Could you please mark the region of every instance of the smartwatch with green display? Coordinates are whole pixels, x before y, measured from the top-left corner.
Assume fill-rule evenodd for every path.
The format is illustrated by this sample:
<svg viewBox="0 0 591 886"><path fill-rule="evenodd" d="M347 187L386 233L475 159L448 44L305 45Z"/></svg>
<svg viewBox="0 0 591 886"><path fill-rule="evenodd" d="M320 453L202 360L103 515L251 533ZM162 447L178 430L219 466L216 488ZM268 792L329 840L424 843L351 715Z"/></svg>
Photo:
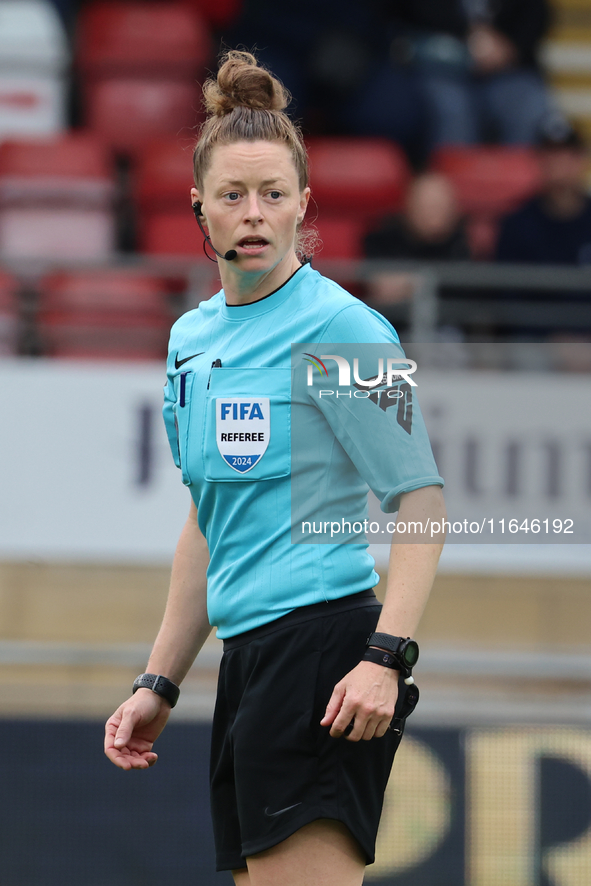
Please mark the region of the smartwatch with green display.
<svg viewBox="0 0 591 886"><path fill-rule="evenodd" d="M369 637L367 643L368 653L371 648L375 648L385 651L389 655L379 662L371 653L367 660L371 660L388 667L399 669L407 676L405 682L413 683L412 670L419 658L419 648L417 642L409 638L404 638L374 631Z"/></svg>

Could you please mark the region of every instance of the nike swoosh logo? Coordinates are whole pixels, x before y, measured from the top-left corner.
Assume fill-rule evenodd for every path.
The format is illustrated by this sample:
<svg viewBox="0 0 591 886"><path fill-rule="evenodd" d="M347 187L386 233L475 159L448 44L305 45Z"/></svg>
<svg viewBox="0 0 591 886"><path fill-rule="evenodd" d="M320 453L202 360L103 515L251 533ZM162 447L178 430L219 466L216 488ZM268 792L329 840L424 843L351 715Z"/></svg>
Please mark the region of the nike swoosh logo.
<svg viewBox="0 0 591 886"><path fill-rule="evenodd" d="M265 810L265 814L269 817L276 817L303 804L300 802L287 807L286 807L275 812L268 812L268 806Z"/></svg>
<svg viewBox="0 0 591 886"><path fill-rule="evenodd" d="M175 368L178 369L185 363L198 356L206 352L200 352L185 358L181 360L178 359L178 351L175 358Z"/></svg>

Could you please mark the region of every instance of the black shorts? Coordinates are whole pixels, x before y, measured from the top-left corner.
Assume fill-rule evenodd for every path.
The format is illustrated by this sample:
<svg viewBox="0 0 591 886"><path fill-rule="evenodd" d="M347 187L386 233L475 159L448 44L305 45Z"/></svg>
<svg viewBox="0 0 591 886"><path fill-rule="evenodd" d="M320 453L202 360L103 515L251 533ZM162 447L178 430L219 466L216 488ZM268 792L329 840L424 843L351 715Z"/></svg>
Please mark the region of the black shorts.
<svg viewBox="0 0 591 886"><path fill-rule="evenodd" d="M245 868L245 858L278 844L301 827L317 819L341 820L358 840L370 864L374 861L375 841L388 777L401 736L389 730L383 738L355 742L332 738L327 727L319 726L335 684L361 660L369 634L375 630L381 607L371 590L340 599L300 608L275 621L225 641L212 734L211 769L211 799L218 871Z"/></svg>

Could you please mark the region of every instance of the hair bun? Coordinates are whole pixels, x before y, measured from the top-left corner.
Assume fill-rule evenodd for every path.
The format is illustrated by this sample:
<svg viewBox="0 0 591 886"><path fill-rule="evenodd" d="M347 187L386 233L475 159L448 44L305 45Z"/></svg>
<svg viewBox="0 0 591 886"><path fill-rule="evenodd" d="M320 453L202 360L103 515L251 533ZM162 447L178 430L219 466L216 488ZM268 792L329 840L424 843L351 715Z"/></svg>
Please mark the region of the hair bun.
<svg viewBox="0 0 591 886"><path fill-rule="evenodd" d="M282 111L290 102L290 95L280 82L264 68L259 65L253 54L244 51L232 50L223 55L217 77L207 81L203 88L205 106L208 116L222 117L231 112L234 108L241 107L257 110Z"/></svg>

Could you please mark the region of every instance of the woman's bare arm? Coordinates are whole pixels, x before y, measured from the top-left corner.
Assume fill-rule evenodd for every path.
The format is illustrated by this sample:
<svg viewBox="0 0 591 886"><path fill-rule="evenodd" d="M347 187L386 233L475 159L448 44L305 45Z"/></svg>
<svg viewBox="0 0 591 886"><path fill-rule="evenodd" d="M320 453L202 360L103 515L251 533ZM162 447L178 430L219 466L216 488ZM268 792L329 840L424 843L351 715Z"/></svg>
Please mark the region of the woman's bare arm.
<svg viewBox="0 0 591 886"><path fill-rule="evenodd" d="M443 532L438 533L436 543L421 541L431 536L428 532L417 532L414 537L417 542L393 542L390 552L386 593L382 610L376 631L403 637L413 637L415 633L430 594L443 544ZM402 496L397 522L408 524L417 521L425 527L434 521L441 525L446 515L442 492L440 486L428 486Z"/></svg>
<svg viewBox="0 0 591 886"><path fill-rule="evenodd" d="M347 738L352 741L384 736L392 717L397 697L398 671L370 662L362 661L336 685L321 724L330 727L330 735L336 738L342 736L350 723L354 720L354 726ZM429 595L443 544L438 539L437 543L393 543L391 548L386 595L376 631L404 637L413 637ZM445 516L445 508L440 486L429 486L403 495L398 516L400 522L421 521L425 526L427 519L442 522Z"/></svg>
<svg viewBox="0 0 591 886"><path fill-rule="evenodd" d="M174 557L169 594L163 620L148 663L147 672L165 676L178 685L183 680L211 630L207 617L206 596L206 574L209 558L207 543L198 526L196 508L192 502L189 515L181 534ZM106 724L105 753L113 763L123 769L146 768L156 763L157 755L151 750L154 742L166 724L171 710L168 702L149 689L140 689L119 707Z"/></svg>
<svg viewBox="0 0 591 886"><path fill-rule="evenodd" d="M178 685L182 682L212 629L208 622L206 601L207 587L206 573L209 560L207 543L198 525L196 507L192 501L188 518L181 533L173 561L170 588L162 624L158 634L148 663L147 672L164 675Z"/></svg>

